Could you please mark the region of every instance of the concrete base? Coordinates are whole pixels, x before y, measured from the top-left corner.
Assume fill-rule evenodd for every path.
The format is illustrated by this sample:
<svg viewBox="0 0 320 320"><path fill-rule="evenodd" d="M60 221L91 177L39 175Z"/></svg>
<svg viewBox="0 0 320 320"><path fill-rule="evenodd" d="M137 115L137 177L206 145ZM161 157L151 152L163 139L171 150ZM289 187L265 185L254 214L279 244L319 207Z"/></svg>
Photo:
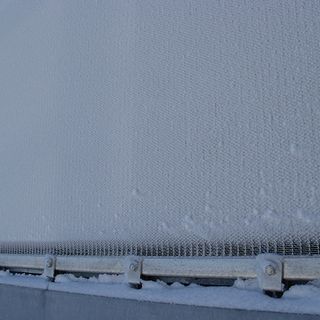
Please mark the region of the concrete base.
<svg viewBox="0 0 320 320"><path fill-rule="evenodd" d="M69 293L22 287L0 284L0 320L6 320L39 319L44 320L62 319L83 320L88 319L92 320L96 319L139 320L154 320L167 319L186 320L190 319L205 320L219 319L220 320L245 320L261 320L272 319L293 320L302 319L307 320L320 319L320 316L314 315L304 315L281 313L214 308L152 302L148 302L104 297L81 294Z"/></svg>

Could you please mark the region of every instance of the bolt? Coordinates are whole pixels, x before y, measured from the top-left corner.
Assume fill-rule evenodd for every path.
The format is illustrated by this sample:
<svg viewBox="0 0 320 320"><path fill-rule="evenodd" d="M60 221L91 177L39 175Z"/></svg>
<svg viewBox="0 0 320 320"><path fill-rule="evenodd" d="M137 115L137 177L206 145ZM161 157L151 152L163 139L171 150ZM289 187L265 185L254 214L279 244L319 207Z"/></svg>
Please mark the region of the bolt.
<svg viewBox="0 0 320 320"><path fill-rule="evenodd" d="M51 268L53 265L53 260L54 259L50 258L46 260L46 266L47 268Z"/></svg>
<svg viewBox="0 0 320 320"><path fill-rule="evenodd" d="M134 271L134 272L138 270L138 265L135 263L131 263L129 267L130 271Z"/></svg>
<svg viewBox="0 0 320 320"><path fill-rule="evenodd" d="M267 265L265 268L265 270L264 270L267 275L270 276L275 275L276 271L275 267L271 265Z"/></svg>

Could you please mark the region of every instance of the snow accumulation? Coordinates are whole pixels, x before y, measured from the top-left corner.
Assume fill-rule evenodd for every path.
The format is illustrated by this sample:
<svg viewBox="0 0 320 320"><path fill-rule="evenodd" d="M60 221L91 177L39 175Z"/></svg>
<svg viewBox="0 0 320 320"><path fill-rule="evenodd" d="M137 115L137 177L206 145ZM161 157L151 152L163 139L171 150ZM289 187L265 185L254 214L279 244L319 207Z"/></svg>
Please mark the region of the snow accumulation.
<svg viewBox="0 0 320 320"><path fill-rule="evenodd" d="M41 276L25 275L14 275L8 272L0 272L0 283L20 286L73 293L87 294L107 297L159 302L214 307L239 309L282 312L313 314L320 314L320 280L310 282L304 285L294 285L285 293L281 299L270 298L261 292L255 279L247 280L237 279L232 287L205 287L194 284L187 286L177 283L170 285L160 281L143 281L143 289L139 290L130 288L125 282L124 276L108 275L100 275L99 277L83 278L78 278L71 274L59 275L56 277L55 282L49 282Z"/></svg>

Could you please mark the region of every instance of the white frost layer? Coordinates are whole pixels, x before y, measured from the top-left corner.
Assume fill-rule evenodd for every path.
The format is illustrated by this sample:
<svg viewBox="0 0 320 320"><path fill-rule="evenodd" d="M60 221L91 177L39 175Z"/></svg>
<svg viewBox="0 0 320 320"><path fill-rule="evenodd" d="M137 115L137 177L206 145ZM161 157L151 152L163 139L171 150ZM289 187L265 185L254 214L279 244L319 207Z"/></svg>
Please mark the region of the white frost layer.
<svg viewBox="0 0 320 320"><path fill-rule="evenodd" d="M253 240L267 242L293 236L300 240L319 239L320 177L319 163L320 149L320 104L319 85L320 2L307 0L266 1L262 0L206 1L178 0L42 1L0 1L0 195L0 241L26 241L123 240L161 247L163 241L176 241L183 247L190 247L190 242L225 241L236 243Z"/></svg>
<svg viewBox="0 0 320 320"><path fill-rule="evenodd" d="M203 287L198 285L192 284L186 287L176 282L170 286L162 282L143 281L143 289L139 290L129 288L125 281L124 276L101 275L97 278L77 278L72 275L58 275L54 283L47 282L44 278L37 276L17 275L14 276L7 272L0 272L0 283L67 292L102 296L116 298L134 299L138 300L191 305L226 308L253 310L297 313L314 314L320 314L320 280L311 282L305 285L296 285L292 287L285 293L281 299L275 299L264 295L258 287L256 280L237 280L233 287Z"/></svg>

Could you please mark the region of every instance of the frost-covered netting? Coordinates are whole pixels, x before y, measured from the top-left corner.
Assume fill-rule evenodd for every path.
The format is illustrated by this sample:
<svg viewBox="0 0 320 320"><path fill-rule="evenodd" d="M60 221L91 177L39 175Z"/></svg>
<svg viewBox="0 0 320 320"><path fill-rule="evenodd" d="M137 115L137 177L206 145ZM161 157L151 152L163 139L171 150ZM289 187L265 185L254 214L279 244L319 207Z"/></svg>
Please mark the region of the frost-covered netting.
<svg viewBox="0 0 320 320"><path fill-rule="evenodd" d="M96 1L2 1L0 8L0 251L22 253L56 252L64 254L233 255L249 255L267 251L294 254L318 253L320 232L320 2L315 0L251 1L132 0Z"/></svg>

